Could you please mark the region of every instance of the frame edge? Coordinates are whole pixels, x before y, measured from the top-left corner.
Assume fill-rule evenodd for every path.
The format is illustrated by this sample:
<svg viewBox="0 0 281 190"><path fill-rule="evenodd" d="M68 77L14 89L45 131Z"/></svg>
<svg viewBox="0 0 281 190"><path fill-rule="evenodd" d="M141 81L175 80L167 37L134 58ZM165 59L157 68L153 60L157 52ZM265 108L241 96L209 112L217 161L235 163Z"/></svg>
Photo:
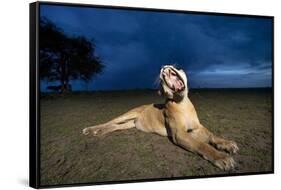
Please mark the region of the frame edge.
<svg viewBox="0 0 281 190"><path fill-rule="evenodd" d="M39 133L38 128L38 109L37 82L37 56L38 42L37 38L38 34L38 2L34 2L29 4L29 62L29 118L29 186L35 188L39 188L40 184L39 161L39 143L38 137Z"/></svg>

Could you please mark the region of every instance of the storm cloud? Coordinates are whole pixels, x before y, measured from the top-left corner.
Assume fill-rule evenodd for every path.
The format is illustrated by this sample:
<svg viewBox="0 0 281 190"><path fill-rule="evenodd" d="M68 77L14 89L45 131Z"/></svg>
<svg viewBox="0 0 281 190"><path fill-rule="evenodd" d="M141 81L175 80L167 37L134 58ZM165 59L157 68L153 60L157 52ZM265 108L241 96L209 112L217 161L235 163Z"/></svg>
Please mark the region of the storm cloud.
<svg viewBox="0 0 281 190"><path fill-rule="evenodd" d="M40 16L44 16L52 21L69 35L83 35L95 42L97 53L101 58L105 66L103 73L95 78L88 85L76 80L73 84L75 90L102 90L148 88L157 88L155 82L161 66L167 64L176 64L185 70L189 79L190 88L229 88L272 87L272 19L267 17L246 17L236 16L174 13L133 10L123 10L99 8L46 5L40 5Z"/></svg>

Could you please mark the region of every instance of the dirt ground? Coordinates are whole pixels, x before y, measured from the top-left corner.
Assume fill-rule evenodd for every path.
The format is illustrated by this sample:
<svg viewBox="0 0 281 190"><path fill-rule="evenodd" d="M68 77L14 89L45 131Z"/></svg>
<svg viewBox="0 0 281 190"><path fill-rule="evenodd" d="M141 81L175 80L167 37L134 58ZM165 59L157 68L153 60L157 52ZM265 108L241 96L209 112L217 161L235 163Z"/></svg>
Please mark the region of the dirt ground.
<svg viewBox="0 0 281 190"><path fill-rule="evenodd" d="M41 185L52 185L110 181L147 179L192 176L219 175L232 173L265 172L272 171L272 99L270 90L253 89L241 90L191 90L190 97L196 109L202 124L217 135L236 141L240 149L238 154L233 157L237 163L236 169L230 172L221 171L210 163L199 156L184 150L176 146L167 138L152 134L144 133L135 129L114 132L104 137L99 138L83 136L81 132L83 128L105 122L139 105L153 103L162 103L163 99L154 91L145 90L141 91L102 92L84 93L75 93L63 95L42 95L41 100L41 180Z"/></svg>

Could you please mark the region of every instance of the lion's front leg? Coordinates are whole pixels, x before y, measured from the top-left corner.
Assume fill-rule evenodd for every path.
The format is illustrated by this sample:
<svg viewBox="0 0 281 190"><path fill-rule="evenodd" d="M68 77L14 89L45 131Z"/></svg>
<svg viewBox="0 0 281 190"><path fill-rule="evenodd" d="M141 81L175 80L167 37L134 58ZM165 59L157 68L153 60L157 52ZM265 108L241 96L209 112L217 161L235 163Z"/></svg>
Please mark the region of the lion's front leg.
<svg viewBox="0 0 281 190"><path fill-rule="evenodd" d="M214 135L210 138L210 144L211 144L219 150L222 150L228 152L232 154L236 154L239 150L239 149L236 142L234 141L224 139L220 137L218 137Z"/></svg>
<svg viewBox="0 0 281 190"><path fill-rule="evenodd" d="M229 170L234 169L235 165L233 158L229 155L223 152L217 150L213 147L207 143L199 141L195 139L189 134L184 131L175 130L171 130L172 132L172 138L175 144L176 144L189 151L196 153L200 155L204 158L212 163L216 166L223 170Z"/></svg>
<svg viewBox="0 0 281 190"><path fill-rule="evenodd" d="M201 125L199 125L201 126L194 130L190 133L193 138L199 141L203 142L208 143L215 147L216 149L228 152L229 153L233 154L237 153L239 149L236 143L236 142L229 140L224 139L215 135L206 128Z"/></svg>

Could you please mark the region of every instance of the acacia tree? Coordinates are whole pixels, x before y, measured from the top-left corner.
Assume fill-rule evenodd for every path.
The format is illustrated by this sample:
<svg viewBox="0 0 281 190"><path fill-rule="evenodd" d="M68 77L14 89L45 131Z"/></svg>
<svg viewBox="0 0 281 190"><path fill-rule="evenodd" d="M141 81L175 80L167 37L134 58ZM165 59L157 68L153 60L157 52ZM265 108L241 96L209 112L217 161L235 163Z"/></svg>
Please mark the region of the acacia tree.
<svg viewBox="0 0 281 190"><path fill-rule="evenodd" d="M101 73L104 67L99 57L95 55L95 46L93 42L82 36L69 36L64 33L64 31L59 28L52 22L45 18L40 18L40 28L39 33L40 39L39 43L40 57L40 78L49 81L60 81L61 84L60 87L61 92L69 91L70 84L69 84L71 80L79 79L87 82L93 78L96 74Z"/></svg>

